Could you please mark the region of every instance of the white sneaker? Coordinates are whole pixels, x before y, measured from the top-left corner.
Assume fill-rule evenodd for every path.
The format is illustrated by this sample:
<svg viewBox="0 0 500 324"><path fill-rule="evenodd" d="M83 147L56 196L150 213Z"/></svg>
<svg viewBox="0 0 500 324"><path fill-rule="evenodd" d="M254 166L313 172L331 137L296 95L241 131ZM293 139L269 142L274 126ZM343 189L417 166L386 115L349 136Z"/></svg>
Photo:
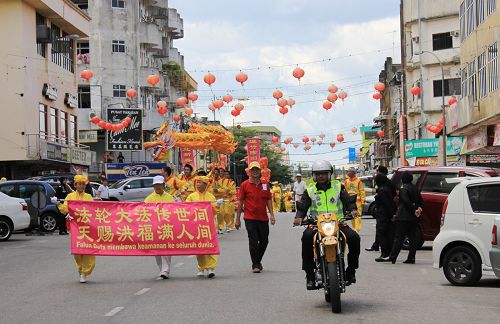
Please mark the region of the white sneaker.
<svg viewBox="0 0 500 324"><path fill-rule="evenodd" d="M79 281L80 283L84 283L88 282L86 280L86 275L82 274L81 273Z"/></svg>
<svg viewBox="0 0 500 324"><path fill-rule="evenodd" d="M200 278L204 276L205 274L205 270L202 270L197 273L197 277L201 277Z"/></svg>
<svg viewBox="0 0 500 324"><path fill-rule="evenodd" d="M208 269L208 275L207 277L211 279L215 277L215 274L214 269Z"/></svg>
<svg viewBox="0 0 500 324"><path fill-rule="evenodd" d="M232 231L232 229L231 228L227 228L226 231L228 233Z"/></svg>
<svg viewBox="0 0 500 324"><path fill-rule="evenodd" d="M169 273L165 271L161 271L163 272L160 272L159 277L162 279L169 279Z"/></svg>
<svg viewBox="0 0 500 324"><path fill-rule="evenodd" d="M221 230L217 230L217 234L223 234L225 233Z"/></svg>

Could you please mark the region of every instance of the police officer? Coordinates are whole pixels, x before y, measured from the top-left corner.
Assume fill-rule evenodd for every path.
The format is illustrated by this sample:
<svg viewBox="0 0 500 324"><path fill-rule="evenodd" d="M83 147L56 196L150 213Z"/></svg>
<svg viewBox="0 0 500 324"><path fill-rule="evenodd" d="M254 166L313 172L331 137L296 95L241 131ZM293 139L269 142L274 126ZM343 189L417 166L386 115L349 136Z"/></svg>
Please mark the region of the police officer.
<svg viewBox="0 0 500 324"><path fill-rule="evenodd" d="M356 200L350 197L344 186L338 180L332 179L333 169L331 165L328 161L320 160L314 162L312 166L313 179L315 182L308 186L297 205L297 212L294 221L294 225L300 225L308 210L311 217L315 218L321 213L335 213L339 219L344 219L344 211L350 211L353 216L357 216L357 211ZM358 267L359 263L360 245L360 238L358 234L345 223L340 228L346 237L349 250L347 258L348 262L348 266L346 270L346 277L348 285L356 282L355 271ZM302 269L306 272L307 290L315 289L314 282L314 263L313 238L316 231L308 227L303 233L302 240Z"/></svg>

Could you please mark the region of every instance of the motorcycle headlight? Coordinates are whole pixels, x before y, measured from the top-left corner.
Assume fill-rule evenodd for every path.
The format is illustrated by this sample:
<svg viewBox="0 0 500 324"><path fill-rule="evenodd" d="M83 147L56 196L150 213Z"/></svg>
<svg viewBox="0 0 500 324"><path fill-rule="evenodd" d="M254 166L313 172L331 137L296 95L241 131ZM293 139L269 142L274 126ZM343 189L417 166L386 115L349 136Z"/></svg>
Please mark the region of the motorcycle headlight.
<svg viewBox="0 0 500 324"><path fill-rule="evenodd" d="M321 228L323 233L328 236L332 236L334 234L335 230L335 222L333 221L329 221L331 222L321 222Z"/></svg>

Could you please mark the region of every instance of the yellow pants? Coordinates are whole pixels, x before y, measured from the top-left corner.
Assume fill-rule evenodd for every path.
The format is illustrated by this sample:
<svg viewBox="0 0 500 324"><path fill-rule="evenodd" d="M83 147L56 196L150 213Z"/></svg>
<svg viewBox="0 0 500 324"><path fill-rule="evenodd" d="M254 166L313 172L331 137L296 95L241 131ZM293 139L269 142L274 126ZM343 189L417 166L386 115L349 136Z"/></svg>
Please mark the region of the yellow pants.
<svg viewBox="0 0 500 324"><path fill-rule="evenodd" d="M285 211L287 212L291 212L292 210L293 205L293 201L286 201L285 204Z"/></svg>
<svg viewBox="0 0 500 324"><path fill-rule="evenodd" d="M362 204L359 202L357 202L358 217L357 217L352 220L352 225L353 229L359 232L362 228L362 218L361 220L362 212Z"/></svg>
<svg viewBox="0 0 500 324"><path fill-rule="evenodd" d="M78 269L79 273L87 276L91 274L94 268L96 263L96 259L95 256L91 255L79 255L75 254L74 257L76 265L77 270Z"/></svg>
<svg viewBox="0 0 500 324"><path fill-rule="evenodd" d="M209 269L215 269L217 266L218 255L199 255L197 256L198 266L198 270L201 271Z"/></svg>
<svg viewBox="0 0 500 324"><path fill-rule="evenodd" d="M281 203L282 202L273 200L273 211L275 212L279 212L281 208Z"/></svg>
<svg viewBox="0 0 500 324"><path fill-rule="evenodd" d="M217 226L219 230L223 230L225 228L223 227L230 228L234 228L234 204L231 202L224 202L220 207L217 216Z"/></svg>

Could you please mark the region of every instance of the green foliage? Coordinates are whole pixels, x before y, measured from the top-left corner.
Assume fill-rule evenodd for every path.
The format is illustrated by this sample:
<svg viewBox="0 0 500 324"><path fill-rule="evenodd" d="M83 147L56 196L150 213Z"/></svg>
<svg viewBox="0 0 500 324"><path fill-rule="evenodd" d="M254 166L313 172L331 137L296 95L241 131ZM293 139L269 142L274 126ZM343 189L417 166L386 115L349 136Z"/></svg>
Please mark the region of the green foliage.
<svg viewBox="0 0 500 324"><path fill-rule="evenodd" d="M183 69L177 62L173 61L169 61L168 63L164 64L162 69L164 73L166 73L170 79L172 79L176 77L180 77Z"/></svg>

